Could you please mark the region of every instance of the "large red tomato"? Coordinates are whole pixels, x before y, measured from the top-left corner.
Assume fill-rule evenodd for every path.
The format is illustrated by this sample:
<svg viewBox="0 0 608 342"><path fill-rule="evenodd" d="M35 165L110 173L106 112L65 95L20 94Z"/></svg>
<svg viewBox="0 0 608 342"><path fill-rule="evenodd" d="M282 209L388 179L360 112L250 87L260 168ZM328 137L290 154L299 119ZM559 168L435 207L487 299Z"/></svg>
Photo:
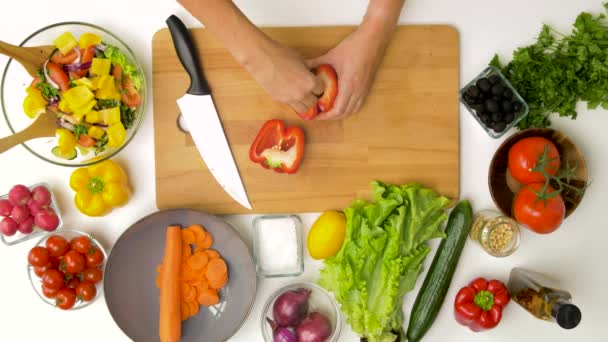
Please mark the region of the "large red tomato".
<svg viewBox="0 0 608 342"><path fill-rule="evenodd" d="M508 158L508 168L514 179L523 184L528 184L540 182L544 182L545 178L541 172L535 172L531 171L537 164L538 159L543 153L546 147L548 150L548 157L549 161L545 170L551 175L557 174L560 166L560 158L558 150L552 142L542 137L529 137L521 140L514 144L509 151Z"/></svg>
<svg viewBox="0 0 608 342"><path fill-rule="evenodd" d="M533 231L540 234L547 234L552 232L559 228L565 217L565 204L560 194L545 200L539 199L536 193L540 193L544 184L542 183L534 183L522 188L516 196L513 205L513 209L515 220ZM549 187L547 194L551 194L555 191L553 188Z"/></svg>

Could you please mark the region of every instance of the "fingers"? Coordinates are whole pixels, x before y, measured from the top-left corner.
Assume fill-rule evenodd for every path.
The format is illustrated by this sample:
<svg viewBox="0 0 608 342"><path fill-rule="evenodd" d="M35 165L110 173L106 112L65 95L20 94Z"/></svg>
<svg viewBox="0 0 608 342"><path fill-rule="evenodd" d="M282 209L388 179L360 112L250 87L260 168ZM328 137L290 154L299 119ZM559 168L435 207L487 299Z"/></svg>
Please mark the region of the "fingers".
<svg viewBox="0 0 608 342"><path fill-rule="evenodd" d="M320 78L315 76L315 82L314 86L312 90L312 94L313 94L318 97L318 96L322 95L325 90L325 84L319 79Z"/></svg>
<svg viewBox="0 0 608 342"><path fill-rule="evenodd" d="M308 93L300 102L304 105L305 105L307 110L312 107L316 105L318 99L317 96L313 95L313 93Z"/></svg>
<svg viewBox="0 0 608 342"><path fill-rule="evenodd" d="M298 113L305 113L310 107L299 101L293 101L289 103L288 104Z"/></svg>
<svg viewBox="0 0 608 342"><path fill-rule="evenodd" d="M322 113L315 118L317 120L330 120L337 119L343 116L352 95L348 89L341 89L336 100L332 109L327 112Z"/></svg>

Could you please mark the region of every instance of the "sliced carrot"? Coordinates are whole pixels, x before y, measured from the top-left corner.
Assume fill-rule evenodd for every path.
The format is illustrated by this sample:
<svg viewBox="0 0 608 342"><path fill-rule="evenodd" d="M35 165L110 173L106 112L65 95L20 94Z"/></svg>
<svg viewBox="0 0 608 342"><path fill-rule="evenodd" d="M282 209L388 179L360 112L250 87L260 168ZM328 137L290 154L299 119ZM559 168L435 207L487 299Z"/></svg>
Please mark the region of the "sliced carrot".
<svg viewBox="0 0 608 342"><path fill-rule="evenodd" d="M156 271L157 272L159 273L162 272L162 264L159 264L158 266L157 264Z"/></svg>
<svg viewBox="0 0 608 342"><path fill-rule="evenodd" d="M220 254L216 250L210 249L206 249L205 252L210 260L215 259L221 258Z"/></svg>
<svg viewBox="0 0 608 342"><path fill-rule="evenodd" d="M192 286L187 283L182 283L181 290L182 288L181 296L182 300L188 302L188 301L192 301L196 299L196 294L195 290Z"/></svg>
<svg viewBox="0 0 608 342"><path fill-rule="evenodd" d="M205 250L209 248L210 248L213 243L213 237L211 233L207 232L203 241L199 243L197 241L197 250L199 247Z"/></svg>
<svg viewBox="0 0 608 342"><path fill-rule="evenodd" d="M190 314L191 317L197 315L199 311L199 304L197 300L195 298L193 301L189 301L187 304L189 308Z"/></svg>
<svg viewBox="0 0 608 342"><path fill-rule="evenodd" d="M202 305L207 306L211 306L217 304L219 301L219 297L216 290L208 288L201 291L201 292L198 297L198 302Z"/></svg>
<svg viewBox="0 0 608 342"><path fill-rule="evenodd" d="M188 258L192 255L192 251L191 246L187 244L183 244L182 247L182 260L186 260Z"/></svg>
<svg viewBox="0 0 608 342"><path fill-rule="evenodd" d="M156 279L156 286L159 290L161 288L162 284L161 277L162 279L162 274L160 273L158 273Z"/></svg>
<svg viewBox="0 0 608 342"><path fill-rule="evenodd" d="M181 232L181 227L177 226L169 226L166 231L166 235L165 248L163 262L163 272L160 273L161 277L160 282L160 307L159 330L159 335L161 342L176 342L180 340L181 336L181 317L183 316L180 305L180 288L179 284L180 274L180 264L182 248Z"/></svg>
<svg viewBox="0 0 608 342"><path fill-rule="evenodd" d="M189 317L189 309L188 305L184 302L182 302L180 307L181 321L184 321L188 319Z"/></svg>
<svg viewBox="0 0 608 342"><path fill-rule="evenodd" d="M187 261L190 267L194 270L199 270L206 266L209 260L209 259L206 253L202 252L195 252Z"/></svg>
<svg viewBox="0 0 608 342"><path fill-rule="evenodd" d="M221 259L216 259L210 260L207 266L207 270L206 275L207 279L215 278L219 278L221 276L225 274L227 274L227 266L224 260L220 258Z"/></svg>
<svg viewBox="0 0 608 342"><path fill-rule="evenodd" d="M195 236L195 244L198 244L204 240L207 233L205 229L201 225L195 224L193 225L192 225L187 228L188 230L193 232Z"/></svg>
<svg viewBox="0 0 608 342"><path fill-rule="evenodd" d="M185 260L181 266L182 273L181 275L181 279L185 282L191 281L195 279L197 277L195 273Z"/></svg>
<svg viewBox="0 0 608 342"><path fill-rule="evenodd" d="M214 289L218 289L218 290L224 287L228 281L228 277L226 273L225 275L217 278L210 278L208 281L209 287L213 288Z"/></svg>
<svg viewBox="0 0 608 342"><path fill-rule="evenodd" d="M183 243L190 245L195 243L196 239L195 235L193 231L188 229L182 229L181 233L182 235L182 239Z"/></svg>
<svg viewBox="0 0 608 342"><path fill-rule="evenodd" d="M198 297L202 291L203 291L210 287L206 281L202 281L197 283L196 283L193 285L197 294L197 299Z"/></svg>

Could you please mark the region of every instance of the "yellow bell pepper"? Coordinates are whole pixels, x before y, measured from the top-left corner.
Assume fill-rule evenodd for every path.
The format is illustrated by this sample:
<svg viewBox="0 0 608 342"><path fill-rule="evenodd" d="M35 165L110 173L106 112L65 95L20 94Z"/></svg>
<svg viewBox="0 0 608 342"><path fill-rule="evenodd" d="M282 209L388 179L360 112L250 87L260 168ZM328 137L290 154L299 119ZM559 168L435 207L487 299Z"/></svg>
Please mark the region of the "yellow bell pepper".
<svg viewBox="0 0 608 342"><path fill-rule="evenodd" d="M62 154L66 155L73 151L77 144L76 138L72 132L64 128L60 128L55 131L59 148Z"/></svg>
<svg viewBox="0 0 608 342"><path fill-rule="evenodd" d="M108 147L115 148L120 147L124 142L126 138L126 131L124 127L121 122L112 125L105 130L108 136Z"/></svg>
<svg viewBox="0 0 608 342"><path fill-rule="evenodd" d="M103 75L98 77L97 78L97 89L95 97L99 99L112 100L112 99L116 100L120 100L121 96L116 87L114 77L109 75Z"/></svg>
<svg viewBox="0 0 608 342"><path fill-rule="evenodd" d="M78 43L73 35L69 32L65 32L55 39L54 44L60 51L62 54L66 55L78 45Z"/></svg>
<svg viewBox="0 0 608 342"><path fill-rule="evenodd" d="M91 90L87 87L83 85L79 85L69 89L63 93L63 100L67 101L67 103L72 110L75 111L78 109L84 108L91 104L89 103L94 100L95 96Z"/></svg>
<svg viewBox="0 0 608 342"><path fill-rule="evenodd" d="M110 59L102 58L93 58L90 71L91 74L100 76L103 75L109 75L110 73L111 65L111 61Z"/></svg>
<svg viewBox="0 0 608 342"><path fill-rule="evenodd" d="M31 86L26 89L28 96L24 99L23 106L24 111L28 117L33 118L40 114L44 113L46 110L47 102L42 95L39 89Z"/></svg>
<svg viewBox="0 0 608 342"><path fill-rule="evenodd" d="M58 104L58 108L61 112L66 113L71 113L72 111L67 101L65 100L60 100Z"/></svg>
<svg viewBox="0 0 608 342"><path fill-rule="evenodd" d="M91 101L82 107L77 108L71 107L73 111L74 116L78 118L78 121L82 121L82 118L87 114L92 111L93 107L96 105L97 101L93 100L91 100Z"/></svg>
<svg viewBox="0 0 608 342"><path fill-rule="evenodd" d="M105 132L104 130L96 126L92 125L91 125L88 130L88 135L92 137L93 138L98 140L102 138Z"/></svg>
<svg viewBox="0 0 608 342"><path fill-rule="evenodd" d="M80 36L78 40L78 44L80 48L84 49L92 45L96 45L101 43L102 39L100 36L90 33L85 33Z"/></svg>
<svg viewBox="0 0 608 342"><path fill-rule="evenodd" d="M99 111L99 113L103 119L104 124L110 126L117 123L121 122L121 115L120 108L118 107L112 107L114 108L110 108L104 109Z"/></svg>
<svg viewBox="0 0 608 342"><path fill-rule="evenodd" d="M120 207L128 202L130 195L130 191L126 174L118 164L110 160L104 161L85 168L79 168L72 173L70 179L70 186L76 193L74 198L74 202L78 210L84 214L90 216L103 216L112 210L112 208Z"/></svg>
<svg viewBox="0 0 608 342"><path fill-rule="evenodd" d="M82 85L92 90L96 90L96 89L95 85L91 79L84 77L71 81L73 82L77 85Z"/></svg>
<svg viewBox="0 0 608 342"><path fill-rule="evenodd" d="M88 123L94 124L95 123L100 123L103 121L103 117L102 116L98 111L92 110L90 112L86 114L85 121Z"/></svg>

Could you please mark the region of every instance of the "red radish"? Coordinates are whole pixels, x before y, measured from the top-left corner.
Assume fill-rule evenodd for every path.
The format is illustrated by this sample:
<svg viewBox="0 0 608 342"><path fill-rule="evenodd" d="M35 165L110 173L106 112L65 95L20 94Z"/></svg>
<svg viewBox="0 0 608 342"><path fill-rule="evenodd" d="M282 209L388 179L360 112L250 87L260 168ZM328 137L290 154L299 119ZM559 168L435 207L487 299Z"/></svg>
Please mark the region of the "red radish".
<svg viewBox="0 0 608 342"><path fill-rule="evenodd" d="M30 212L28 208L24 205L15 205L11 213L11 217L16 221L14 222L20 223L24 221L29 217L30 217Z"/></svg>
<svg viewBox="0 0 608 342"><path fill-rule="evenodd" d="M53 231L58 227L59 223L59 219L56 213L51 209L46 208L40 211L35 215L34 220L35 225L46 231Z"/></svg>
<svg viewBox="0 0 608 342"><path fill-rule="evenodd" d="M32 194L32 198L35 202L40 204L42 206L48 206L51 202L51 194L49 190L44 186L41 185L34 188L31 193Z"/></svg>
<svg viewBox="0 0 608 342"><path fill-rule="evenodd" d="M35 215L40 211L44 209L48 209L46 205L42 205L34 200L35 199L31 199L28 203L28 208L30 211L31 215Z"/></svg>
<svg viewBox="0 0 608 342"><path fill-rule="evenodd" d="M9 195L9 201L14 205L26 205L31 198L31 193L28 187L27 187L23 185L15 185L9 192L8 197Z"/></svg>
<svg viewBox="0 0 608 342"><path fill-rule="evenodd" d="M1 200L0 201L0 216L10 216L11 212L13 208L13 204L8 200L7 199L3 199Z"/></svg>
<svg viewBox="0 0 608 342"><path fill-rule="evenodd" d="M34 217L30 216L27 219L20 223L19 224L18 229L21 233L25 234L29 234L33 232L34 221Z"/></svg>
<svg viewBox="0 0 608 342"><path fill-rule="evenodd" d="M13 219L9 217L5 217L1 222L0 220L0 231L3 235L7 236L11 236L15 234L16 233L18 229L18 225Z"/></svg>

